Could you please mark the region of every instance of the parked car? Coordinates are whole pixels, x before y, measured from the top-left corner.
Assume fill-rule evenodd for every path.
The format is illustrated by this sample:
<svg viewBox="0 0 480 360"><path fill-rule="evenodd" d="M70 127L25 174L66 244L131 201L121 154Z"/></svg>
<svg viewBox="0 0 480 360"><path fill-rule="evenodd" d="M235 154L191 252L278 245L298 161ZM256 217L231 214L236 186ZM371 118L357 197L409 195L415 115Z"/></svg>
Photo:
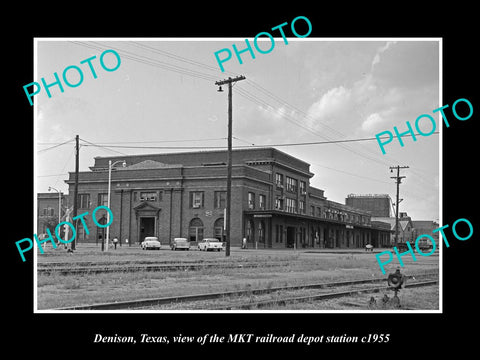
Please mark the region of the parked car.
<svg viewBox="0 0 480 360"><path fill-rule="evenodd" d="M158 251L161 247L161 244L157 237L145 237L144 241L141 244L141 246L143 250L154 249L158 249Z"/></svg>
<svg viewBox="0 0 480 360"><path fill-rule="evenodd" d="M205 238L200 242L198 244L198 249L201 250L206 251L210 250L215 251L213 250L221 251L223 248L223 242L222 242L215 238Z"/></svg>
<svg viewBox="0 0 480 360"><path fill-rule="evenodd" d="M185 238L174 238L172 243L171 245L171 249L174 250L181 249L185 250L189 250L190 248L190 241L189 241Z"/></svg>

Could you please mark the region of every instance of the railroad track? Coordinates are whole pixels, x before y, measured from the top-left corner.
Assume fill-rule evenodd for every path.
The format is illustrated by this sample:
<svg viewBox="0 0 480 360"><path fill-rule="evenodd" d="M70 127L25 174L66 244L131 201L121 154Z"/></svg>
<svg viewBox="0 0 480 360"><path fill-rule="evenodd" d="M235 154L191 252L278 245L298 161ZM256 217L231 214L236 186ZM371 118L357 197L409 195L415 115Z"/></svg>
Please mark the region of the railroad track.
<svg viewBox="0 0 480 360"><path fill-rule="evenodd" d="M101 273L124 272L149 271L176 271L199 270L211 268L225 269L230 268L239 268L271 267L284 265L286 262L256 262L230 263L220 262L198 263L193 262L191 263L159 264L149 264L141 265L137 264L134 266L123 266L120 264L116 264L100 266L96 265L90 266L75 266L71 267L59 266L41 266L37 267L37 274L43 274L58 273L64 275L95 274Z"/></svg>
<svg viewBox="0 0 480 360"><path fill-rule="evenodd" d="M319 301L340 298L365 293L374 293L388 289L388 286L375 286L377 287L372 287L360 289L354 289L343 291L324 293L302 296L296 296L274 299L255 301L250 301L245 303L215 307L214 310L242 310L259 309L272 306L279 307L294 303L304 302ZM416 282L407 284L403 287L407 288L429 286L437 284L438 280L427 280L429 281Z"/></svg>
<svg viewBox="0 0 480 360"><path fill-rule="evenodd" d="M285 292L299 290L305 290L335 288L349 286L355 286L380 282L385 282L385 278L379 278L375 279L364 279L336 282L295 285L244 290L238 291L229 291L212 293L177 296L105 303L58 308L54 310L110 310L151 308L171 305L181 303L194 303L203 301L233 298L238 298L244 296L252 297L250 296L269 294L277 292ZM214 306L214 309L208 308L210 310L221 310L244 309L259 308L269 306L274 304L283 305L292 302L319 300L324 300L334 298L343 297L363 292L377 292L388 288L385 286L377 286L368 288L354 289L303 296L290 297L279 299L267 300L229 305ZM439 280L428 280L420 282L407 283L406 287L425 286L436 284ZM407 278L418 278L433 275L430 273L426 274L419 274L407 276Z"/></svg>

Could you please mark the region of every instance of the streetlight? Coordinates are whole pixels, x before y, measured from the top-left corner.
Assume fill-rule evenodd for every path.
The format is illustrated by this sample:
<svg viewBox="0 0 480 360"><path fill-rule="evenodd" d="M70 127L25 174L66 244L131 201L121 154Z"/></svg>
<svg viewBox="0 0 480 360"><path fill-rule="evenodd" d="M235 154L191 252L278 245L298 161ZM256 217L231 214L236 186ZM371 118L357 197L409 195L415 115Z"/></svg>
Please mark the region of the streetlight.
<svg viewBox="0 0 480 360"><path fill-rule="evenodd" d="M110 210L110 203L111 183L111 171L113 166L118 163L122 163L122 167L126 167L126 163L124 159L123 161L120 160L113 163L111 162L113 161L109 160L109 168L108 185L107 206ZM109 225L106 230L106 244L105 251L108 251L109 233L109 227L110 229ZM107 211L107 224L111 223L110 222L110 211Z"/></svg>
<svg viewBox="0 0 480 360"><path fill-rule="evenodd" d="M49 187L48 190L48 191L55 190L58 194L59 205L58 208L58 224L60 224L61 218L61 192L57 189L53 187Z"/></svg>

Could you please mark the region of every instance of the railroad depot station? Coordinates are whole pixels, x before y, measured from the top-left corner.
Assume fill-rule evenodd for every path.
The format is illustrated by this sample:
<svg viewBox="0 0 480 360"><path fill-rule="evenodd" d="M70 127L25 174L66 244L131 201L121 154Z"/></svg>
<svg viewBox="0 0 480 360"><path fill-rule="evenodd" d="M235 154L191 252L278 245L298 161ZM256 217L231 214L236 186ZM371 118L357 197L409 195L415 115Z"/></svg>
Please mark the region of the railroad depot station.
<svg viewBox="0 0 480 360"><path fill-rule="evenodd" d="M110 208L113 214L113 221L110 227L110 239L117 237L122 245L137 245L147 236L157 236L162 244L168 244L176 237L184 237L195 243L206 237L215 237L224 241L224 210L226 206L227 150L104 157L95 157L95 162L89 171L79 172L78 183L77 214L90 213L84 217L87 229L78 220L77 227L77 243L98 243L105 238L105 228L96 227L90 214L98 206L107 206L108 198L109 160L113 165L111 173L111 189ZM368 243L376 247L391 247L392 224L375 220L369 211L328 200L321 189L310 186L311 173L309 164L274 148L234 149L232 156L231 246L241 246L243 237L247 239L247 247L252 248L362 248ZM39 217L37 233L43 233L48 223L41 221L42 216L54 216L58 211L58 195L54 193L37 194ZM69 195L63 195L62 211L73 203L75 173L71 172L66 182L69 186ZM102 209L97 211L96 217L98 222L106 221L106 212Z"/></svg>

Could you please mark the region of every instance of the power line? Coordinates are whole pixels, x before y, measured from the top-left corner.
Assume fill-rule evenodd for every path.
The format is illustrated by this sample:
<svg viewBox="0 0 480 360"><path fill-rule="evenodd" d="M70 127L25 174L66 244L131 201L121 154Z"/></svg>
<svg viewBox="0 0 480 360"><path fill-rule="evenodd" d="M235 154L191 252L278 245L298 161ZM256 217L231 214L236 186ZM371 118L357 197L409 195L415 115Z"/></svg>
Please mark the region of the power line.
<svg viewBox="0 0 480 360"><path fill-rule="evenodd" d="M218 72L218 68L187 58L162 50L137 42L129 42L132 44L140 48L146 49L173 59L179 61L183 62L209 70L213 71Z"/></svg>
<svg viewBox="0 0 480 360"><path fill-rule="evenodd" d="M123 57L148 65L161 68L170 71L208 81L216 80L216 76L175 65L146 56L139 55L128 51L110 46L108 48L115 49L122 53ZM311 115L286 101L252 80L247 80L247 84L251 86L264 95L284 106L302 115L306 119L316 122L328 131L336 136L346 136L341 132L316 119L312 119ZM130 42L136 47L145 49L181 62L218 72L216 68L206 64L140 43ZM395 160L385 156L378 158L378 154L372 150L364 148L364 150L373 155L368 155L350 147L342 141L337 141L338 146L359 156L382 165L387 165ZM321 134L315 129L290 117L285 113L278 113L274 113L306 131L329 141L334 141L331 137ZM239 87L237 89L239 95L269 111L273 111L274 107L269 103L252 94L246 90ZM86 43L73 41L73 43L95 49L103 50L107 47L101 43L93 42ZM183 147L186 149L195 149L195 147ZM423 175L417 174L420 178Z"/></svg>
<svg viewBox="0 0 480 360"><path fill-rule="evenodd" d="M126 141L104 142L100 142L96 144L100 146L103 145L127 144L135 144L156 143L165 143L186 142L194 142L209 141L213 141L226 140L226 136L222 138L213 138L193 139L189 139L167 140L160 140L138 141Z"/></svg>
<svg viewBox="0 0 480 360"><path fill-rule="evenodd" d="M70 139L70 140L60 143L57 144L48 148L42 149L37 151L37 153L41 153L58 147L66 144L71 142L75 140L76 139Z"/></svg>
<svg viewBox="0 0 480 360"><path fill-rule="evenodd" d="M173 54L163 50L157 49L143 44L135 43L134 41L133 45L143 48L186 63L201 67L208 70L217 70L217 69L209 65L193 60ZM313 118L307 113L297 107L292 105L268 90L259 84L252 80L247 80L247 83L272 99L283 105L285 105L304 115L305 118L313 120ZM298 122L285 117L283 113L279 115L296 125L301 127L305 130L329 140L333 140L331 138L319 135L315 130ZM336 135L344 137L345 135L341 132L320 121L320 125ZM255 101L254 96L247 91L239 87L239 94L251 101L259 103ZM263 101L264 104L268 105L267 110L271 105ZM343 147L350 151L354 151L345 146ZM371 160L373 159L363 155L366 158ZM354 152L358 154L358 149Z"/></svg>
<svg viewBox="0 0 480 360"><path fill-rule="evenodd" d="M107 147L92 143L86 140L82 139L79 140L83 140L81 141L88 143L81 146L92 146L102 148L106 150L120 154L126 156L128 156L129 155L118 151L109 149L111 147L120 147L118 146L111 146Z"/></svg>
<svg viewBox="0 0 480 360"><path fill-rule="evenodd" d="M134 61L153 66L185 75L195 77L203 80L210 81L214 81L217 77L186 68L171 64L144 56L133 53L123 49L117 48L119 47L108 46L108 49L112 49L117 51L121 54L123 58L129 59ZM102 44L98 45L84 44L86 43L80 42L72 41L72 43L83 46L99 50L105 50L106 47ZM89 43L98 44L93 41Z"/></svg>
<svg viewBox="0 0 480 360"><path fill-rule="evenodd" d="M92 146L101 148L115 152L126 156L127 154L112 150L109 148L121 148L144 149L202 149L206 150L211 149L222 149L226 146L146 146L121 145L124 144L161 143L178 142L225 140L227 138L211 138L209 139L194 139L172 140L146 141L105 142L93 143L83 139L79 139L88 144L82 144L82 146ZM359 142L377 140L377 138L375 137L350 139L303 142L282 143L264 144L255 144L251 141L245 140L234 136L232 138L250 145L238 145L233 147L238 148L254 148L277 147L302 146L347 143ZM65 144L64 142L48 149L50 149ZM402 135L402 137L411 137L412 135L408 134L406 135ZM384 137L379 137L380 140L387 139ZM439 134L439 132L435 132L431 134ZM419 136L421 134L414 134Z"/></svg>
<svg viewBox="0 0 480 360"><path fill-rule="evenodd" d="M311 165L317 166L331 170L342 173L348 175L356 177L365 179L382 183L387 184L391 184L387 182L377 179L364 176L356 174L341 170L337 169L318 164L319 163L312 163L310 162Z"/></svg>
<svg viewBox="0 0 480 360"><path fill-rule="evenodd" d="M238 149L247 148L255 148L278 147L299 146L318 145L331 144L344 143L357 142L377 140L377 137L371 137L369 138L360 138L354 139L334 140L321 141L307 142L286 143L268 144L261 144L241 145L233 146ZM225 149L227 146L144 146L122 145L116 145L102 146L98 144L95 144L88 142L91 146L95 146L107 149L110 148L121 148L144 149L201 149L205 150L214 149ZM244 141L236 137L235 139L242 141ZM402 137L410 136L412 135L405 135ZM438 134L438 132L434 132L436 133L431 134ZM380 137L380 139L386 139L381 137ZM86 142L85 140L81 139L81 140ZM126 153L121 155L127 155ZM82 145L85 146L89 146L89 145Z"/></svg>
<svg viewBox="0 0 480 360"><path fill-rule="evenodd" d="M300 127L316 136L326 139L330 141L334 141L329 137L320 133L316 130L297 121L293 119L284 113L279 113L281 114L276 114L293 124ZM347 146L343 145L338 145L346 150L351 152L356 155L360 156L383 165L387 165L386 161L382 161L367 155L359 153L358 150L355 150ZM274 108L271 105L256 98L247 93L246 95L243 91L239 91L240 95L262 106L266 106L267 111Z"/></svg>

